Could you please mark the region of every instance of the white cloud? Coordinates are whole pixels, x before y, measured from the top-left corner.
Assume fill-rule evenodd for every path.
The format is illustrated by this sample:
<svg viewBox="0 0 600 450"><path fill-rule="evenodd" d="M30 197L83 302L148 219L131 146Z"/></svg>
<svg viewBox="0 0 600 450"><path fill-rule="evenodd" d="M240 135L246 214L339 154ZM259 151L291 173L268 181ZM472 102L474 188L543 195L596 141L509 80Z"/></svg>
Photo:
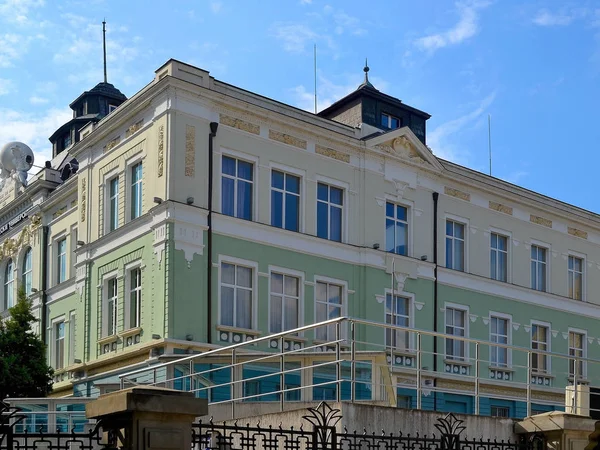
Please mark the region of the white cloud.
<svg viewBox="0 0 600 450"><path fill-rule="evenodd" d="M304 52L307 44L315 42L319 36L319 35L307 26L300 24L285 24L279 23L274 25L272 32L274 36L280 41L284 49L285 50L292 53L300 53Z"/></svg>
<svg viewBox="0 0 600 450"><path fill-rule="evenodd" d="M587 10L583 9L562 10L559 12L551 12L546 9L540 9L532 21L536 25L549 27L554 26L566 26L570 24L575 20L584 16L587 15Z"/></svg>
<svg viewBox="0 0 600 450"><path fill-rule="evenodd" d="M20 36L10 33L6 33L8 34L0 35L0 67L3 68L12 67L15 60L19 58L23 51L23 43Z"/></svg>
<svg viewBox="0 0 600 450"><path fill-rule="evenodd" d="M22 25L28 22L28 15L32 9L38 8L44 6L46 0L4 0L0 5L0 16L4 17L8 21L15 22Z"/></svg>
<svg viewBox="0 0 600 450"><path fill-rule="evenodd" d="M489 6L490 2L472 2L468 3L456 3L459 15L459 21L451 28L442 32L433 34L419 38L415 42L416 47L422 50L432 52L445 47L458 44L476 35L479 30L478 22L479 20L479 10Z"/></svg>
<svg viewBox="0 0 600 450"><path fill-rule="evenodd" d="M14 91L15 90L15 86L12 80L0 78L0 96L2 95L6 95Z"/></svg>
<svg viewBox="0 0 600 450"><path fill-rule="evenodd" d="M299 2L303 5L307 5L312 4L312 0L302 0Z"/></svg>
<svg viewBox="0 0 600 450"><path fill-rule="evenodd" d="M49 99L43 97L37 96L31 96L29 99L30 103L34 105L38 105L45 104L49 102Z"/></svg>
<svg viewBox="0 0 600 450"><path fill-rule="evenodd" d="M222 2L218 1L212 1L210 4L211 11L215 14L221 13L223 5Z"/></svg>

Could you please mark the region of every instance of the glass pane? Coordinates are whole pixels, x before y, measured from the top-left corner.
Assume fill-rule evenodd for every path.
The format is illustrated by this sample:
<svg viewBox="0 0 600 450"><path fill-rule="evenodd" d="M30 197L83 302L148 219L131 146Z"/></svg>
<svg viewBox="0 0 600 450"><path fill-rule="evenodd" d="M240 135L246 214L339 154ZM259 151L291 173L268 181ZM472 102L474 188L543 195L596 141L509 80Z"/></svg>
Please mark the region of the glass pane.
<svg viewBox="0 0 600 450"><path fill-rule="evenodd" d="M398 223L396 227L396 253L402 255L407 255L407 250L408 232L407 225L402 223Z"/></svg>
<svg viewBox="0 0 600 450"><path fill-rule="evenodd" d="M283 189L284 187L284 174L281 172L273 170L272 173L272 187L279 189Z"/></svg>
<svg viewBox="0 0 600 450"><path fill-rule="evenodd" d="M330 223L330 240L341 242L342 226L342 212L341 208L331 207L330 214L331 212Z"/></svg>
<svg viewBox="0 0 600 450"><path fill-rule="evenodd" d="M449 236L453 236L453 222L451 221L446 221L446 235Z"/></svg>
<svg viewBox="0 0 600 450"><path fill-rule="evenodd" d="M455 223L454 228L456 238L457 237L461 239L464 239L464 225L462 224Z"/></svg>
<svg viewBox="0 0 600 450"><path fill-rule="evenodd" d="M245 161L238 160L238 177L245 180L252 181L253 179L253 164Z"/></svg>
<svg viewBox="0 0 600 450"><path fill-rule="evenodd" d="M276 227L283 228L283 195L281 192L272 190L271 193L271 225Z"/></svg>
<svg viewBox="0 0 600 450"><path fill-rule="evenodd" d="M386 205L386 217L394 218L394 204L389 202L387 202Z"/></svg>
<svg viewBox="0 0 600 450"><path fill-rule="evenodd" d="M389 125L389 116L385 114L382 114L381 117L381 124L382 126L387 128Z"/></svg>
<svg viewBox="0 0 600 450"><path fill-rule="evenodd" d="M540 248L538 248L538 252L539 260L545 262L546 260L546 249Z"/></svg>
<svg viewBox="0 0 600 450"><path fill-rule="evenodd" d="M300 178L292 175L287 174L286 176L285 185L286 191L294 193L299 194L300 184Z"/></svg>
<svg viewBox="0 0 600 450"><path fill-rule="evenodd" d="M329 196L328 187L327 185L322 183L318 183L317 190L317 196L318 200L327 201L329 201Z"/></svg>
<svg viewBox="0 0 600 450"><path fill-rule="evenodd" d="M453 258L452 239L450 238L446 238L446 267L449 268L453 268Z"/></svg>
<svg viewBox="0 0 600 450"><path fill-rule="evenodd" d="M502 281L506 282L507 280L507 257L506 253L500 252L499 253L498 257L499 261L499 280Z"/></svg>
<svg viewBox="0 0 600 450"><path fill-rule="evenodd" d="M226 156L222 156L222 173L234 176L236 175L236 160L232 158Z"/></svg>
<svg viewBox="0 0 600 450"><path fill-rule="evenodd" d="M390 219L386 219L386 233L385 242L386 248L385 246L386 251L391 252L395 252L395 232L394 221Z"/></svg>
<svg viewBox="0 0 600 450"><path fill-rule="evenodd" d="M316 306L316 316L317 322L322 322L326 320L327 320L326 314L327 308L325 304L321 303L317 303Z"/></svg>
<svg viewBox="0 0 600 450"><path fill-rule="evenodd" d="M490 254L490 258L491 278L493 279L497 279L497 275L496 256L497 251L492 250Z"/></svg>
<svg viewBox="0 0 600 450"><path fill-rule="evenodd" d="M391 117L391 128L394 129L399 128L399 120L397 118L393 117Z"/></svg>
<svg viewBox="0 0 600 450"><path fill-rule="evenodd" d="M341 293L342 289L341 286L335 285L329 285L329 297L328 299L329 303L340 304L341 304Z"/></svg>
<svg viewBox="0 0 600 450"><path fill-rule="evenodd" d="M533 260L537 260L537 247L533 245L531 247L531 259Z"/></svg>
<svg viewBox="0 0 600 450"><path fill-rule="evenodd" d="M248 220L252 220L252 184L247 182L242 181L238 181L238 192L237 217L242 218Z"/></svg>
<svg viewBox="0 0 600 450"><path fill-rule="evenodd" d="M499 248L498 247L498 235L494 233L492 233L491 236L491 247L495 249Z"/></svg>
<svg viewBox="0 0 600 450"><path fill-rule="evenodd" d="M235 266L231 264L226 263L222 263L221 268L221 281L224 283L231 284L235 284Z"/></svg>
<svg viewBox="0 0 600 450"><path fill-rule="evenodd" d="M407 220L407 208L401 206L397 206L396 209L397 212L396 217L397 219L405 221Z"/></svg>
<svg viewBox="0 0 600 450"><path fill-rule="evenodd" d="M285 217L285 229L292 231L299 231L299 197L295 195L291 194L286 194Z"/></svg>
<svg viewBox="0 0 600 450"><path fill-rule="evenodd" d="M285 301L284 322L285 330L290 330L298 327L298 313L297 300L294 298L285 297Z"/></svg>
<svg viewBox="0 0 600 450"><path fill-rule="evenodd" d="M330 187L330 202L338 205L343 205L343 190L338 188L332 187Z"/></svg>
<svg viewBox="0 0 600 450"><path fill-rule="evenodd" d="M282 331L282 322L281 324L282 316L282 310L281 297L273 295L271 297L270 324L270 332L275 333Z"/></svg>
<svg viewBox="0 0 600 450"><path fill-rule="evenodd" d="M234 180L229 178L222 178L222 213L226 215L233 216L234 214Z"/></svg>
<svg viewBox="0 0 600 450"><path fill-rule="evenodd" d="M391 314L393 311L393 303L392 298L390 294L387 294L386 297L386 315L389 314ZM392 323L390 322L392 321L388 322L386 323Z"/></svg>
<svg viewBox="0 0 600 450"><path fill-rule="evenodd" d="M453 268L460 271L464 270L464 252L463 254L464 246L464 242L459 240L454 240L454 261Z"/></svg>
<svg viewBox="0 0 600 450"><path fill-rule="evenodd" d="M245 287L250 288L252 287L252 269L247 267L237 266L237 286Z"/></svg>
<svg viewBox="0 0 600 450"><path fill-rule="evenodd" d="M396 313L403 316L408 316L408 300L404 298L398 297L396 300Z"/></svg>
<svg viewBox="0 0 600 450"><path fill-rule="evenodd" d="M328 308L328 319L333 319L339 317L340 317L340 308L336 306L331 306L331 304Z"/></svg>
<svg viewBox="0 0 600 450"><path fill-rule="evenodd" d="M298 278L289 276L285 276L285 294L291 296L298 296Z"/></svg>
<svg viewBox="0 0 600 450"><path fill-rule="evenodd" d="M252 320L252 293L250 290L242 289L238 289L237 292L236 326L239 327L249 329L251 328Z"/></svg>
<svg viewBox="0 0 600 450"><path fill-rule="evenodd" d="M316 297L317 301L322 302L326 302L327 300L327 283L317 282L316 285Z"/></svg>
<svg viewBox="0 0 600 450"><path fill-rule="evenodd" d="M317 233L318 237L323 238L328 238L328 220L329 222L328 213L328 204L321 202L317 202Z"/></svg>
<svg viewBox="0 0 600 450"><path fill-rule="evenodd" d="M272 273L271 276L271 292L273 293L277 293L282 294L283 292L283 275L278 273Z"/></svg>

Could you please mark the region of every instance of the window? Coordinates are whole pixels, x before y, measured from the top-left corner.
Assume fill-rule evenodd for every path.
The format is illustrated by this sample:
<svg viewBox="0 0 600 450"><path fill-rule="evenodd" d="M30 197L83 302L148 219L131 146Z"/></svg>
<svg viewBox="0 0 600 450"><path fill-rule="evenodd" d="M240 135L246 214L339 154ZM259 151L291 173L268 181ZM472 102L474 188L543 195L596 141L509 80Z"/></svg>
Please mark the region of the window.
<svg viewBox="0 0 600 450"><path fill-rule="evenodd" d="M237 159L227 156L222 156L222 213L226 215L232 216L248 220L252 220L253 201L253 164L249 162Z"/></svg>
<svg viewBox="0 0 600 450"><path fill-rule="evenodd" d="M401 122L398 118L382 112L381 117L381 126L387 128L391 129L395 129L400 127Z"/></svg>
<svg viewBox="0 0 600 450"><path fill-rule="evenodd" d="M14 304L14 273L13 260L9 259L6 264L5 270L4 287L4 293L5 309L13 308Z"/></svg>
<svg viewBox="0 0 600 450"><path fill-rule="evenodd" d="M65 325L64 321L55 324L54 330L55 330L55 361L54 369L61 369L64 367L65 345Z"/></svg>
<svg viewBox="0 0 600 450"><path fill-rule="evenodd" d="M410 327L410 299L408 298L387 294L386 297L386 324L406 327ZM393 330L386 327L386 347L399 350L410 350L410 332L402 330Z"/></svg>
<svg viewBox="0 0 600 450"><path fill-rule="evenodd" d="M464 337L466 336L466 311L459 309L447 307L445 316L446 326L446 334L448 335ZM457 360L464 360L466 355L465 350L466 346L465 341L446 338L446 358Z"/></svg>
<svg viewBox="0 0 600 450"><path fill-rule="evenodd" d="M113 112L113 111L117 109L118 106L110 104L109 104L108 108L109 112L109 114Z"/></svg>
<svg viewBox="0 0 600 450"><path fill-rule="evenodd" d="M492 316L490 319L490 341L494 343L509 345L509 335L510 325L509 320L510 319ZM490 346L490 363L497 367L505 367L509 366L508 355L509 350L507 348Z"/></svg>
<svg viewBox="0 0 600 450"><path fill-rule="evenodd" d="M569 355L578 358L586 358L585 349L585 335L582 333L574 332L570 331L569 334ZM578 359L569 359L569 375L574 377L575 373L575 368L577 368L577 377L580 378L585 377L585 361Z"/></svg>
<svg viewBox="0 0 600 450"><path fill-rule="evenodd" d="M58 240L57 245L57 283L61 283L67 279L67 251L66 246L67 242L66 238Z"/></svg>
<svg viewBox="0 0 600 450"><path fill-rule="evenodd" d="M339 188L322 183L318 183L317 190L317 233L318 237L340 242L342 239L343 192L343 190Z"/></svg>
<svg viewBox="0 0 600 450"><path fill-rule="evenodd" d="M142 162L136 164L131 167L131 209L130 216L132 220L136 218L141 216L142 212L142 177L143 173L142 168Z"/></svg>
<svg viewBox="0 0 600 450"><path fill-rule="evenodd" d="M71 135L70 132L69 133L64 135L62 141L62 148L65 149L69 147L71 145L72 141Z"/></svg>
<svg viewBox="0 0 600 450"><path fill-rule="evenodd" d="M532 350L538 350L544 352L549 351L548 346L548 339L549 331L548 327L536 324L533 324L531 328L531 346ZM548 355L533 352L532 357L531 366L533 371L540 373L546 373L548 370Z"/></svg>
<svg viewBox="0 0 600 450"><path fill-rule="evenodd" d="M253 268L227 263L222 263L221 268L221 325L229 326L238 328L251 329L253 322Z"/></svg>
<svg viewBox="0 0 600 450"><path fill-rule="evenodd" d="M31 295L32 283L32 249L28 248L25 253L23 258L22 275L22 282L25 292L27 296Z"/></svg>
<svg viewBox="0 0 600 450"><path fill-rule="evenodd" d="M569 297L576 300L583 300L583 271L584 263L582 258L577 257L573 256L568 256L568 273L569 293Z"/></svg>
<svg viewBox="0 0 600 450"><path fill-rule="evenodd" d="M405 207L400 205L396 205L390 202L386 202L386 251L395 253L401 255L408 255L408 209Z"/></svg>
<svg viewBox="0 0 600 450"><path fill-rule="evenodd" d="M129 273L129 280L130 286L129 299L128 328L135 328L140 327L141 301L142 290L141 287L141 268L134 268Z"/></svg>
<svg viewBox="0 0 600 450"><path fill-rule="evenodd" d="M109 336L116 334L117 330L118 302L118 284L116 278L112 278L108 280L106 287L107 288L106 301L106 335Z"/></svg>
<svg viewBox="0 0 600 450"><path fill-rule="evenodd" d="M273 272L271 273L270 294L270 333L276 333L297 328L299 325L299 291L300 281L298 277Z"/></svg>
<svg viewBox="0 0 600 450"><path fill-rule="evenodd" d="M491 278L495 280L506 282L507 281L508 263L508 237L495 233L491 233L491 249L490 256Z"/></svg>
<svg viewBox="0 0 600 450"><path fill-rule="evenodd" d="M112 231L118 228L119 202L119 180L118 176L113 178L109 182L108 190L109 202L108 206L109 208L109 214L108 230ZM132 195L132 202L134 197Z"/></svg>
<svg viewBox="0 0 600 450"><path fill-rule="evenodd" d="M491 417L505 418L509 418L510 416L510 407L492 406L490 408L490 413Z"/></svg>
<svg viewBox="0 0 600 450"><path fill-rule="evenodd" d="M299 231L300 215L300 177L276 170L272 170L271 177L271 225L291 231Z"/></svg>
<svg viewBox="0 0 600 450"><path fill-rule="evenodd" d="M316 322L321 322L342 316L342 300L343 286L326 282L318 281L316 284ZM317 341L330 341L336 339L335 324L324 327L317 328L315 332Z"/></svg>
<svg viewBox="0 0 600 450"><path fill-rule="evenodd" d="M455 270L464 271L465 267L465 256L464 252L465 246L465 225L461 223L451 220L446 220L446 267Z"/></svg>
<svg viewBox="0 0 600 450"><path fill-rule="evenodd" d="M531 245L531 288L540 291L546 291L547 289L546 281L547 267L547 249L536 245Z"/></svg>

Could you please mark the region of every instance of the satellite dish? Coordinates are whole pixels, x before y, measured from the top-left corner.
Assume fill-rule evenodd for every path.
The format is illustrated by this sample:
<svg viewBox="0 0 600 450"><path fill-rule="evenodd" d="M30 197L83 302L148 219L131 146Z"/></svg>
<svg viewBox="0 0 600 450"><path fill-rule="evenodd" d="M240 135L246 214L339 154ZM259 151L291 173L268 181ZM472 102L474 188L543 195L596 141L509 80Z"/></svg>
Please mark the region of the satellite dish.
<svg viewBox="0 0 600 450"><path fill-rule="evenodd" d="M9 142L0 149L0 182L2 187L6 179L10 177L21 183L23 187L27 187L27 180L28 172L34 164L34 154L30 147L23 143L19 142Z"/></svg>

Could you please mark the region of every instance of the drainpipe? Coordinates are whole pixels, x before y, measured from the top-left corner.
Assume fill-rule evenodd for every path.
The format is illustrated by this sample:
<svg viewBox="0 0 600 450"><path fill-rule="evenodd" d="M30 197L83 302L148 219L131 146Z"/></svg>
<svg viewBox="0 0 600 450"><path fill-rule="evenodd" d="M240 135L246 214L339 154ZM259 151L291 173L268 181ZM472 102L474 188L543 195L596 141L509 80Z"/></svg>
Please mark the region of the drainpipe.
<svg viewBox="0 0 600 450"><path fill-rule="evenodd" d="M438 202L439 192L432 192L433 202L433 251L434 273L434 299L433 330L436 334L438 331ZM433 369L435 375L437 373L438 347L438 340L437 336L434 336L433 347L434 360L433 361ZM434 404L434 411L437 411L437 391L435 390L437 382L435 377L433 381L434 390L433 394Z"/></svg>
<svg viewBox="0 0 600 450"><path fill-rule="evenodd" d="M41 294L40 298L41 304L41 319L40 321L42 341L46 346L47 342L46 326L47 328L47 304L46 306L47 296L46 292L47 286L48 269L47 258L47 247L49 227L44 225L42 228L42 238L41 257L42 265Z"/></svg>
<svg viewBox="0 0 600 450"><path fill-rule="evenodd" d="M208 155L208 214L207 223L208 227L207 240L207 343L212 344L212 233L213 229L212 224L213 200L213 140L216 135L218 127L218 122L211 122L210 127Z"/></svg>

